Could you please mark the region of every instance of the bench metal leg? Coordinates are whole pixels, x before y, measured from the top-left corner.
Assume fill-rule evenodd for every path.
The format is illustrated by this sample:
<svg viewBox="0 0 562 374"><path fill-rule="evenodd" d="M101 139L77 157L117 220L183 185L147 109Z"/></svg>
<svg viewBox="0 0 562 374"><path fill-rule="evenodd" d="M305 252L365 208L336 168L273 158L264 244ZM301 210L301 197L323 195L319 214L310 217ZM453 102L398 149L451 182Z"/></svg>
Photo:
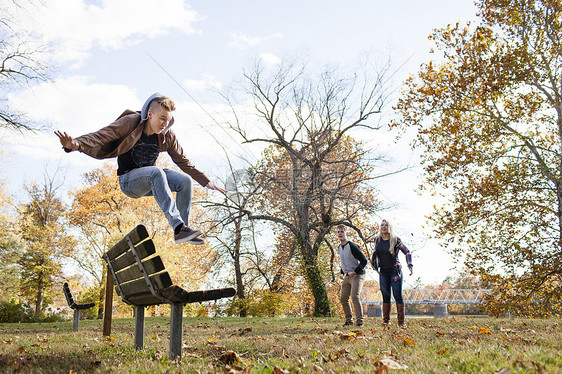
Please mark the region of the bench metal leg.
<svg viewBox="0 0 562 374"><path fill-rule="evenodd" d="M135 350L143 349L144 337L144 316L145 306L135 306Z"/></svg>
<svg viewBox="0 0 562 374"><path fill-rule="evenodd" d="M74 309L73 322L73 331L78 331L79 325L80 314L80 310L76 309Z"/></svg>
<svg viewBox="0 0 562 374"><path fill-rule="evenodd" d="M173 359L177 357L181 359L182 341L182 330L183 304L179 303L171 304L170 331L170 358Z"/></svg>

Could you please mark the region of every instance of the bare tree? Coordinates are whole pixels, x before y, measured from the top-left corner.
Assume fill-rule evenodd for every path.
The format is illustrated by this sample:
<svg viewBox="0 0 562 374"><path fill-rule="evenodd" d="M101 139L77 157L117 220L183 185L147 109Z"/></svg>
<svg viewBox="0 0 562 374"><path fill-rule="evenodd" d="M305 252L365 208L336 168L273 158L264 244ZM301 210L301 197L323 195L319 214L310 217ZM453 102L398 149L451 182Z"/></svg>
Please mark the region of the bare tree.
<svg viewBox="0 0 562 374"><path fill-rule="evenodd" d="M17 111L9 107L6 97L8 92L12 92L15 88L30 84L39 81L47 81L47 67L41 61L41 56L44 52L43 47L39 47L38 44L31 35L17 31L14 25L16 21L12 11L21 7L16 1L3 3L0 7L0 12L2 15L0 18L0 91L2 98L0 101L0 127L17 131L33 130L34 128L26 119L23 113Z"/></svg>
<svg viewBox="0 0 562 374"><path fill-rule="evenodd" d="M229 128L242 138L244 143L262 143L265 148L263 158L251 168L252 184L258 188L244 211L250 220L264 220L283 226L294 235L294 241L302 260L303 272L314 298L314 315L330 315L331 311L318 257L321 246L325 244L327 234L335 224L344 223L355 229L365 241L368 236L357 223L377 209L378 203L369 182L375 178L374 167L377 159L372 157L372 152L351 136L354 130L377 130L381 126L371 118L380 113L387 95L383 85L388 66L375 73L374 78L354 72L341 78L338 71L326 69L316 78L307 77L305 66L283 65L268 76L269 70L258 63L252 71L244 73L246 85L245 95L252 98L257 121L248 126L240 121L241 116L234 115L238 119L229 123ZM230 105L235 108L232 98Z"/></svg>

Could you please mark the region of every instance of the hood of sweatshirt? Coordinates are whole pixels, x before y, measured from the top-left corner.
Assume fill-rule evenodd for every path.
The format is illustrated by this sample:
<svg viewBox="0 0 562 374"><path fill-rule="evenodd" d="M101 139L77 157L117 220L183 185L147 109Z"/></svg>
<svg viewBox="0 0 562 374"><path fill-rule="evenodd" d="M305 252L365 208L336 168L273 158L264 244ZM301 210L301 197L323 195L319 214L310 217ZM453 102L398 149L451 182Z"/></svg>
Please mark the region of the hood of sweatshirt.
<svg viewBox="0 0 562 374"><path fill-rule="evenodd" d="M155 93L149 97L145 102L142 107L141 112L141 122L146 121L148 118L148 112L150 104L153 100L157 98L163 97L166 96L159 93ZM162 132L162 133L166 133L174 123L174 118L172 117L167 126Z"/></svg>

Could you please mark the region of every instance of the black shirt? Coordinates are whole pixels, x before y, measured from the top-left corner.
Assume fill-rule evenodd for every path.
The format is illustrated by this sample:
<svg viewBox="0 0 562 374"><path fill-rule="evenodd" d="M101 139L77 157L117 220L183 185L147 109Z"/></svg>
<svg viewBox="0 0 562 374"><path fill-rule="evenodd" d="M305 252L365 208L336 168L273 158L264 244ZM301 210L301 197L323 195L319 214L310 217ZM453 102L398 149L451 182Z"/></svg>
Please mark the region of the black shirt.
<svg viewBox="0 0 562 374"><path fill-rule="evenodd" d="M154 166L160 152L158 141L158 134L153 134L148 136L143 132L135 145L127 152L117 157L118 165L117 175L122 175L136 168L148 166Z"/></svg>
<svg viewBox="0 0 562 374"><path fill-rule="evenodd" d="M376 248L377 255L379 260L379 264L380 270L383 274L391 273L394 267L394 261L393 256L390 252L390 240L385 240L381 239Z"/></svg>

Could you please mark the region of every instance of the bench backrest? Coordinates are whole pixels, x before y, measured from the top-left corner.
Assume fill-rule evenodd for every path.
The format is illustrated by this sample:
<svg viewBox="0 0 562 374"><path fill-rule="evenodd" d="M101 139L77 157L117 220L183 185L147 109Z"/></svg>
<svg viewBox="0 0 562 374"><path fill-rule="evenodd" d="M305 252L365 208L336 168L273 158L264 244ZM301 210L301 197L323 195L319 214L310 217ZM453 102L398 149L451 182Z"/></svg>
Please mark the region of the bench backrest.
<svg viewBox="0 0 562 374"><path fill-rule="evenodd" d="M153 256L156 252L153 241L149 238L148 231L144 225L138 225L107 252L102 256L108 265L109 271L113 277L117 292L124 301L132 305L155 305L170 302L160 295L160 291L171 286L172 281L164 266L160 256Z"/></svg>
<svg viewBox="0 0 562 374"><path fill-rule="evenodd" d="M80 310L92 308L96 304L94 303L89 303L79 304L75 302L71 293L69 286L67 282L66 281L63 285L63 291L69 307L72 309L76 310Z"/></svg>

